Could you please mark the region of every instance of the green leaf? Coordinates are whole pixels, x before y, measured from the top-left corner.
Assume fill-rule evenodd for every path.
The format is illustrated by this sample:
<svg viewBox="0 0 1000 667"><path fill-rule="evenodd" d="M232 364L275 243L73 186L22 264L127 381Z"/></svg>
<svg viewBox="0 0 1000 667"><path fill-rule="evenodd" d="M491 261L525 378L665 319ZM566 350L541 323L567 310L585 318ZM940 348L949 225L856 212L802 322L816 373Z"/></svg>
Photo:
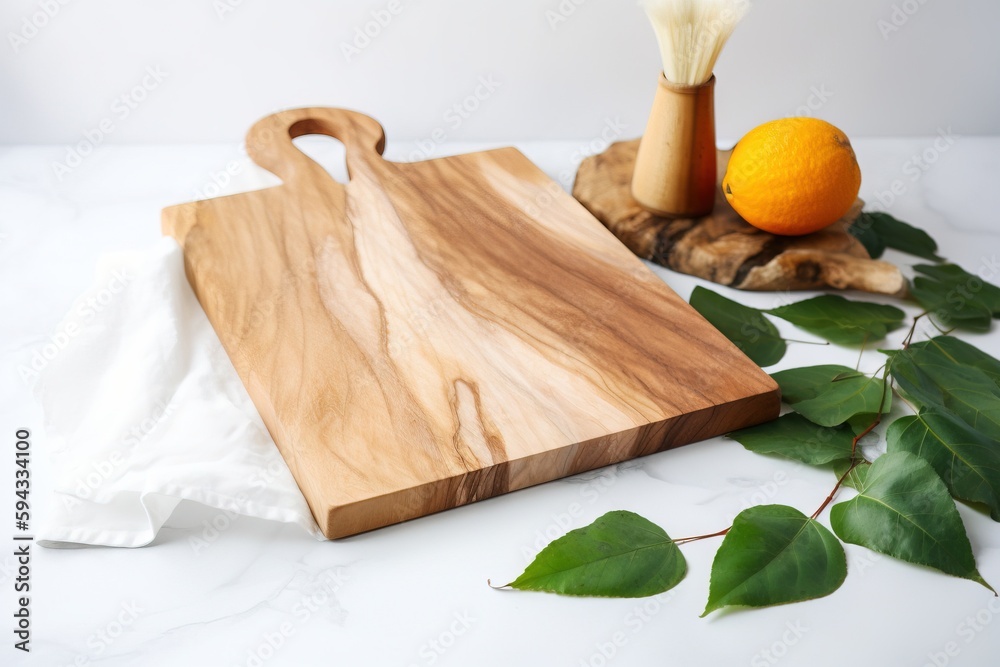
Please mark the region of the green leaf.
<svg viewBox="0 0 1000 667"><path fill-rule="evenodd" d="M858 414L888 412L891 406L891 393L884 391L884 381L880 378L870 378L848 367L836 365L822 365L781 371L771 375L781 388L783 400L793 406L795 411L820 426L839 426ZM881 412L878 408L883 403Z"/></svg>
<svg viewBox="0 0 1000 667"><path fill-rule="evenodd" d="M789 413L773 421L749 428L730 433L729 437L739 442L750 451L763 454L775 454L813 465L821 465L844 459L850 458L853 441L852 431L845 427L827 427L819 426L795 413Z"/></svg>
<svg viewBox="0 0 1000 667"><path fill-rule="evenodd" d="M882 256L886 248L885 243L876 231L874 223L869 213L863 212L848 229L849 233L857 239L865 248L871 258L876 259Z"/></svg>
<svg viewBox="0 0 1000 667"><path fill-rule="evenodd" d="M750 508L740 513L735 519L716 555L711 571L709 599L702 616L725 606L762 607L819 598L834 592L843 582L847 574L845 553L841 544L824 526L793 508L780 505L765 505Z"/></svg>
<svg viewBox="0 0 1000 667"><path fill-rule="evenodd" d="M943 355L933 346L912 347L893 353L890 362L890 371L899 391L918 408L936 409L954 414L975 430L995 441L1000 441L1000 386L985 372L977 368L955 363Z"/></svg>
<svg viewBox="0 0 1000 667"><path fill-rule="evenodd" d="M843 540L907 562L928 566L949 574L977 582L993 590L979 574L964 525L946 486L928 462L906 451L884 454L871 464L858 497L834 505L831 511L831 523L835 533Z"/></svg>
<svg viewBox="0 0 1000 667"><path fill-rule="evenodd" d="M877 237L878 241L873 245L892 248L915 256L934 261L944 261L936 253L938 247L936 243L926 232L907 223L903 222L884 212L863 212L852 226L863 230L862 235ZM858 236L867 249L868 244ZM873 258L883 254L879 251L878 255L871 255Z"/></svg>
<svg viewBox="0 0 1000 667"><path fill-rule="evenodd" d="M876 420L876 418L881 416L873 413L859 413L848 419L847 423L850 427L855 435L859 435L869 428Z"/></svg>
<svg viewBox="0 0 1000 667"><path fill-rule="evenodd" d="M851 470L851 461L839 461L834 464L834 473L838 480L844 477L842 484L851 488L858 489L862 488L867 477L868 472L871 464L863 460Z"/></svg>
<svg viewBox="0 0 1000 667"><path fill-rule="evenodd" d="M892 306L849 300L837 295L824 295L773 309L766 312L790 322L796 326L836 344L845 345L855 345L884 338L888 331L898 328L906 316L903 311Z"/></svg>
<svg viewBox="0 0 1000 667"><path fill-rule="evenodd" d="M763 315L762 311L738 303L698 285L693 291L690 300L690 305L694 308L753 361L763 367L775 364L785 355L786 343L781 337L776 327Z"/></svg>
<svg viewBox="0 0 1000 667"><path fill-rule="evenodd" d="M625 511L612 511L600 517L588 526L573 530L546 546L520 576L508 585L514 589L552 592L566 595L631 598L651 596L673 588L685 575L686 563L679 549L663 529L637 514Z"/></svg>
<svg viewBox="0 0 1000 667"><path fill-rule="evenodd" d="M901 418L892 423L887 432L887 447L889 452L904 451L921 457L931 465L944 482L953 497L966 501L980 503L987 506L993 519L1000 522L1000 449L995 442L975 431L954 416L931 409L921 411L918 415Z"/></svg>
<svg viewBox="0 0 1000 667"><path fill-rule="evenodd" d="M915 265L914 270L921 274L913 279L911 293L921 306L931 313L942 327L959 327L977 331L987 331L990 327L991 319L1000 315L1000 288L985 281L953 264L938 265Z"/></svg>
<svg viewBox="0 0 1000 667"><path fill-rule="evenodd" d="M791 404L796 402L816 398L829 383L866 377L860 372L845 366L835 365L820 365L786 370L773 373L772 376L780 385L783 400Z"/></svg>
<svg viewBox="0 0 1000 667"><path fill-rule="evenodd" d="M912 344L909 349L926 351L927 355L931 356L944 362L946 360L958 366L963 366L981 371L990 377L1000 386L1000 361L970 344L953 336L939 336L928 340Z"/></svg>
<svg viewBox="0 0 1000 667"><path fill-rule="evenodd" d="M955 288L955 292L949 295L952 300L965 299L979 303L986 307L994 317L1000 317L1000 287L986 281L954 264L940 264L938 265L914 265L914 270L930 279L945 283Z"/></svg>

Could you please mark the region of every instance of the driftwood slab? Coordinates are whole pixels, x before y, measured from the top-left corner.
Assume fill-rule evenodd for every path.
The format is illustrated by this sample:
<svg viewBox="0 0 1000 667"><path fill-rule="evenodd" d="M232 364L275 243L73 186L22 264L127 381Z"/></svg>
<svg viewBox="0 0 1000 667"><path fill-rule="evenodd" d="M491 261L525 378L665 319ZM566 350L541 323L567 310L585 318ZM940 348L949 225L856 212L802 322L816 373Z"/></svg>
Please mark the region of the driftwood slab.
<svg viewBox="0 0 1000 667"><path fill-rule="evenodd" d="M164 209L163 228L183 245L187 277L326 536L346 536L774 419L780 410L777 385L661 281L567 193L512 147L403 165L383 160L384 133L377 121L355 112L317 108L282 112L258 122L247 137L248 151L256 162L281 177L281 186ZM313 133L330 134L345 143L349 181L342 185L292 144L292 137Z"/></svg>
<svg viewBox="0 0 1000 667"><path fill-rule="evenodd" d="M842 220L817 233L796 237L777 236L750 226L732 208L718 188L714 212L708 217L693 219L671 219L657 216L641 208L630 195L630 184L639 140L614 143L605 152L585 159L579 167L572 194L638 256L671 269L739 289L764 290L850 289L900 296L906 293L906 282L898 267L890 263L871 259L864 247L846 230L860 212L863 203L860 199ZM719 151L719 181L725 171L731 151Z"/></svg>

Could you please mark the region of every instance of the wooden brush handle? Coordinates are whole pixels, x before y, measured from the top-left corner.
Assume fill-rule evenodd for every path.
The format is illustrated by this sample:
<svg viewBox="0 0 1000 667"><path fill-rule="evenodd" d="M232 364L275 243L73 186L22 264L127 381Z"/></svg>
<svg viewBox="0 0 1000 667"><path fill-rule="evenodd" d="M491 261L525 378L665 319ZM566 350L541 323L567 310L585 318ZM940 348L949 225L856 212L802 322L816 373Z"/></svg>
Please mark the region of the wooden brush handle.
<svg viewBox="0 0 1000 667"><path fill-rule="evenodd" d="M385 135L382 126L372 118L358 112L336 108L313 107L286 110L263 118L253 125L246 137L247 152L255 163L278 176L287 184L293 184L304 175L316 175L318 170L326 172L292 143L293 138L310 134L322 134L336 138L345 145L348 174L352 172L352 165L359 166L362 161L380 160L385 144Z"/></svg>
<svg viewBox="0 0 1000 667"><path fill-rule="evenodd" d="M714 108L714 76L702 86L679 86L669 83L662 73L648 123L639 147L632 182L632 195L641 206L658 215L672 217L700 217L710 214L714 205L717 183Z"/></svg>

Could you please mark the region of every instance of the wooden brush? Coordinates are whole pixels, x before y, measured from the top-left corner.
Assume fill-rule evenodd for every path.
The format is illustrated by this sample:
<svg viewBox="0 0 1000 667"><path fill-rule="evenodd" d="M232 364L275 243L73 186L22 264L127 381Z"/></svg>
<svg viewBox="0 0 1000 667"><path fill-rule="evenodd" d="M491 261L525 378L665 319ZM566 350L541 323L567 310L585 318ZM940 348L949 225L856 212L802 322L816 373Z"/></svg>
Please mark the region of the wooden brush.
<svg viewBox="0 0 1000 667"><path fill-rule="evenodd" d="M749 0L641 0L655 30L663 61L663 68L647 127L639 146L632 182L632 195L640 205L656 214L673 217L699 217L711 213L715 202L716 178L716 159L714 105L714 65L727 40L749 8Z"/></svg>

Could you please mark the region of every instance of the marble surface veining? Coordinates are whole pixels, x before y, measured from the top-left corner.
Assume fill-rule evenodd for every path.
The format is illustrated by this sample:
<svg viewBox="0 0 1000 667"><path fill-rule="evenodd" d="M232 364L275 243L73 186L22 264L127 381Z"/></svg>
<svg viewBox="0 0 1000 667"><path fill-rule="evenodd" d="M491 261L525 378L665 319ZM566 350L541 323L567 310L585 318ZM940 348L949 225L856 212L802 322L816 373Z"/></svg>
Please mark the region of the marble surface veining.
<svg viewBox="0 0 1000 667"><path fill-rule="evenodd" d="M949 665L992 665L1000 651L1000 601L975 584L847 546L850 573L841 590L821 600L754 611L722 612L701 620L717 539L684 546L689 569L686 579L671 592L643 600L594 600L492 590L485 581L511 581L547 541L614 508L642 513L677 537L720 530L743 508L760 503L786 503L811 513L833 486L832 474L796 463L750 454L735 442L719 438L336 542L318 542L299 529L183 505L151 547L140 549L33 550L33 651L28 657L13 649L9 632L14 558L6 547L0 557L0 583L6 603L1 665L398 665L778 665L925 665L947 656ZM3 273L0 406L8 433L25 424L35 433L34 498L39 501L47 489L42 418L17 370L49 337L104 252L151 244L159 235L159 211L164 205L274 184L277 179L250 165L238 145L102 147L60 181L50 166L66 152L62 147L0 147L0 269ZM864 176L861 197L931 232L947 257L1000 283L1000 234L991 195L1000 176L1000 138L938 137L854 141ZM1000 585L1000 527L982 513L959 504L983 577ZM519 148L565 185L588 142L528 143ZM775 370L816 363L858 363L856 350L794 344ZM335 143L305 140L301 144L343 178L343 162ZM699 281L654 266L654 270L685 298ZM743 302L767 308L790 299L787 294L740 294ZM962 337L1000 357L1000 332ZM881 364L879 353L869 350L860 357L860 370L873 371ZM885 257L906 267L918 260L890 251ZM785 334L802 339L803 333L776 319ZM448 145L441 151L459 152L484 146ZM389 147L388 157L408 154L403 144ZM3 461L0 473L13 480L12 461ZM873 451L884 445L880 436L865 444ZM885 344L897 344L905 332L896 331Z"/></svg>

